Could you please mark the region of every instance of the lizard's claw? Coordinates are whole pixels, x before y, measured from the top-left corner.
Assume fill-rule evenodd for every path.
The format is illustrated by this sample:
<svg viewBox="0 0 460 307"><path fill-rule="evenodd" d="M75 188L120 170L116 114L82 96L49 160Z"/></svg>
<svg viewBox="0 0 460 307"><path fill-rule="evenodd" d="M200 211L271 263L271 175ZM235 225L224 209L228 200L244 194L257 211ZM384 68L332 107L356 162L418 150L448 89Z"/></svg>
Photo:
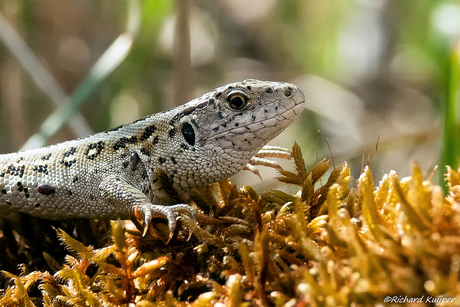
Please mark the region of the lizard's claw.
<svg viewBox="0 0 460 307"><path fill-rule="evenodd" d="M263 181L263 180L258 169L253 165L249 163L243 168L243 170L247 170L251 172L260 178L261 181Z"/></svg>
<svg viewBox="0 0 460 307"><path fill-rule="evenodd" d="M150 205L138 205L135 209L135 214L136 218L144 220L144 224L143 237L146 234L152 218L157 217L165 217L168 221L168 225L170 233L167 243L172 239L176 226L177 219L181 217L184 213L190 216L195 226L197 222L197 213L196 209L186 204L179 204L170 206L166 206L149 204ZM190 230L188 240L192 236L192 231Z"/></svg>

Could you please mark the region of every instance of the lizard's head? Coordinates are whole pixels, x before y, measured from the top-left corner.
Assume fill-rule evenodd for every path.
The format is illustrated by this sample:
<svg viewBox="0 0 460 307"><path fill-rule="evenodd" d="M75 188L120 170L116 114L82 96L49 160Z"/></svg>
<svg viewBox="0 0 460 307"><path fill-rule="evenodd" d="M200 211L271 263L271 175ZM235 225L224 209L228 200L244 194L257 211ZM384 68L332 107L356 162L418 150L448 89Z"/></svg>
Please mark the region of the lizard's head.
<svg viewBox="0 0 460 307"><path fill-rule="evenodd" d="M290 125L300 114L304 108L305 97L302 91L294 84L279 82L269 82L254 80L245 80L245 81L233 83L219 88L185 105L185 114L189 109L189 114L181 119L182 130L185 140L193 138L197 146L203 147L213 154L223 151L230 153L235 152L249 152L253 154Z"/></svg>
<svg viewBox="0 0 460 307"><path fill-rule="evenodd" d="M305 97L301 90L293 84L278 82L269 82L254 80L247 80L220 87L172 111L173 117L169 125L173 125L174 136L169 139L168 153L161 153L164 164L158 165L165 170L175 170L177 174L170 174L178 177L182 186L218 181L232 176L244 167L257 151L291 124L300 114L304 108ZM169 161L168 156L174 157L174 166Z"/></svg>

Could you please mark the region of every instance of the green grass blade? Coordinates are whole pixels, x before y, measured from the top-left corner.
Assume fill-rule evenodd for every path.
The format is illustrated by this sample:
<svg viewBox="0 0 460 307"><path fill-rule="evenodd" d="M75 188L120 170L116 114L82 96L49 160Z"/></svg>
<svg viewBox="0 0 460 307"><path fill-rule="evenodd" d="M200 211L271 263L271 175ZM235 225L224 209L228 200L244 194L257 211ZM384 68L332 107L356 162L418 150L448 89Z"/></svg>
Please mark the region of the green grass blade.
<svg viewBox="0 0 460 307"><path fill-rule="evenodd" d="M94 65L87 76L70 98L68 103L54 111L44 122L41 126L39 131L29 139L20 150L25 150L38 147L43 146L48 138L54 134L77 113L82 104L87 100L96 89L121 63L126 57L131 49L133 41L139 29L141 19L140 2L132 0L128 2L129 6L128 15L127 30L116 39L102 55Z"/></svg>
<svg viewBox="0 0 460 307"><path fill-rule="evenodd" d="M31 77L35 82L57 107L63 106L69 99L67 94L44 66L33 52L3 16L1 13L0 15L0 42L2 42L16 58L25 71L27 71ZM69 124L72 131L78 138L92 133L93 132L90 126L81 114L78 114L72 118Z"/></svg>
<svg viewBox="0 0 460 307"><path fill-rule="evenodd" d="M446 85L446 93L444 121L444 142L442 158L442 164L443 168L441 174L443 174L445 166L448 165L454 169L458 169L458 159L460 155L460 132L457 125L456 118L456 107L458 103L458 91L460 79L459 55L460 44L458 44L452 53L449 64ZM447 187L444 185L445 192L447 192ZM441 183L445 180L442 178Z"/></svg>

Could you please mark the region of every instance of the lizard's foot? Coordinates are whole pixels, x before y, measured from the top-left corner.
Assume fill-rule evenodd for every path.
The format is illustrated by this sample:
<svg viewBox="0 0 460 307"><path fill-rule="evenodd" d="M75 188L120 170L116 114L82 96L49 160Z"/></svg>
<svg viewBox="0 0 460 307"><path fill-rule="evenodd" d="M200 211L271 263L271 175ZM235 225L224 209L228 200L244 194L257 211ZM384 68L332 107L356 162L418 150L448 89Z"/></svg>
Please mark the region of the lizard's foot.
<svg viewBox="0 0 460 307"><path fill-rule="evenodd" d="M100 183L99 188L102 197L110 203L114 203L113 207L118 207L126 208L126 210L130 215L134 214L136 218L144 220L144 226L143 235L145 235L152 218L157 217L167 218L170 231L169 242L173 235L176 227L176 220L184 213L190 216L196 225L197 219L197 211L192 207L186 204L179 204L171 206L165 206L152 204L149 198L139 189L135 187L127 180L119 176L108 176ZM190 230L190 237L192 232Z"/></svg>
<svg viewBox="0 0 460 307"><path fill-rule="evenodd" d="M292 160L292 154L290 150L280 147L274 146L270 146L266 145L255 155L243 169L248 170L262 179L258 170L256 166L264 166L273 168L277 170L284 170L277 162L266 158L279 158L287 160Z"/></svg>
<svg viewBox="0 0 460 307"><path fill-rule="evenodd" d="M143 236L145 235L151 222L152 218L157 217L165 217L168 221L168 225L170 230L170 234L167 243L170 241L174 233L176 226L176 220L184 214L188 214L192 219L195 226L197 222L197 213L196 209L186 204L180 204L169 206L158 205L148 204L143 205L137 205L135 208L135 217L144 220L144 225ZM190 239L192 232L190 229L189 234Z"/></svg>

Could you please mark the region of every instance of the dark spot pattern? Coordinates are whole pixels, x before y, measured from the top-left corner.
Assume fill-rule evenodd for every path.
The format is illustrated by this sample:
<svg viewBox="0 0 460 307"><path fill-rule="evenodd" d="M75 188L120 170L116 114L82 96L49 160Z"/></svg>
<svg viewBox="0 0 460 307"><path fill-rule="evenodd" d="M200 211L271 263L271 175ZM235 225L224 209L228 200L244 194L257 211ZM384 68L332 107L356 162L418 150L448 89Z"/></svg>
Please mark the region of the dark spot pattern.
<svg viewBox="0 0 460 307"><path fill-rule="evenodd" d="M273 89L272 88L268 88L264 91L267 93L273 93Z"/></svg>
<svg viewBox="0 0 460 307"><path fill-rule="evenodd" d="M46 155L41 157L42 160L49 160L52 154L53 153L50 153Z"/></svg>
<svg viewBox="0 0 460 307"><path fill-rule="evenodd" d="M79 179L78 176L75 176L72 181L74 183L76 183L78 180Z"/></svg>
<svg viewBox="0 0 460 307"><path fill-rule="evenodd" d="M23 177L25 169L25 165L15 167L14 165L9 165L7 170L6 173L15 176ZM0 175L2 177L4 177L4 175L2 176ZM4 174L3 172L2 174Z"/></svg>
<svg viewBox="0 0 460 307"><path fill-rule="evenodd" d="M159 138L160 137L156 136L153 141L153 144L157 144L159 142Z"/></svg>
<svg viewBox="0 0 460 307"><path fill-rule="evenodd" d="M133 136L130 138L124 137L120 138L117 142L113 147L114 150L119 150L117 149L125 148L126 146L126 144L133 144L137 143L137 136Z"/></svg>
<svg viewBox="0 0 460 307"><path fill-rule="evenodd" d="M188 145L187 145L183 143L181 143L180 147L181 145L181 149L182 148L185 150L189 149Z"/></svg>
<svg viewBox="0 0 460 307"><path fill-rule="evenodd" d="M156 130L156 126L152 124L152 125L149 126L145 128L143 133L140 139L142 141L144 141L148 139L155 131Z"/></svg>
<svg viewBox="0 0 460 307"><path fill-rule="evenodd" d="M64 157L68 157L75 154L77 150L77 148L75 147L71 147L69 151L65 152L63 155Z"/></svg>
<svg viewBox="0 0 460 307"><path fill-rule="evenodd" d="M97 143L93 143L89 144L85 152L85 156L86 155L88 159L93 160L98 156L99 156L103 149L104 149L104 145L103 141L98 141ZM90 155L89 153L93 150L94 148L96 151L96 152Z"/></svg>
<svg viewBox="0 0 460 307"><path fill-rule="evenodd" d="M170 159L173 164L177 164L177 162L174 157L170 157Z"/></svg>
<svg viewBox="0 0 460 307"><path fill-rule="evenodd" d="M48 171L48 165L46 164L44 165L36 165L33 167L33 171L43 173L47 175L49 174Z"/></svg>
<svg viewBox="0 0 460 307"><path fill-rule="evenodd" d="M223 119L224 118L221 111L219 111L218 110L217 115L219 119Z"/></svg>
<svg viewBox="0 0 460 307"><path fill-rule="evenodd" d="M27 198L31 197L30 196L29 192L27 188L24 188L25 197Z"/></svg>
<svg viewBox="0 0 460 307"><path fill-rule="evenodd" d="M36 208L39 208L40 206L39 202L38 204L37 202L35 205Z"/></svg>
<svg viewBox="0 0 460 307"><path fill-rule="evenodd" d="M61 164L67 167L70 167L77 162L76 161L75 159L70 161L61 160L60 163Z"/></svg>
<svg viewBox="0 0 460 307"><path fill-rule="evenodd" d="M1 189L2 194L7 194L7 191L3 189L2 191Z"/></svg>
<svg viewBox="0 0 460 307"><path fill-rule="evenodd" d="M23 186L22 182L17 182L18 191L21 192L23 191Z"/></svg>
<svg viewBox="0 0 460 307"><path fill-rule="evenodd" d="M175 128L172 128L169 132L169 137L172 138L175 136L176 132L177 132Z"/></svg>
<svg viewBox="0 0 460 307"><path fill-rule="evenodd" d="M152 155L151 154L150 150L144 147L140 149L140 152L145 155L148 156Z"/></svg>
<svg viewBox="0 0 460 307"><path fill-rule="evenodd" d="M166 159L161 157L159 157L159 163L162 164L167 161L166 160Z"/></svg>

